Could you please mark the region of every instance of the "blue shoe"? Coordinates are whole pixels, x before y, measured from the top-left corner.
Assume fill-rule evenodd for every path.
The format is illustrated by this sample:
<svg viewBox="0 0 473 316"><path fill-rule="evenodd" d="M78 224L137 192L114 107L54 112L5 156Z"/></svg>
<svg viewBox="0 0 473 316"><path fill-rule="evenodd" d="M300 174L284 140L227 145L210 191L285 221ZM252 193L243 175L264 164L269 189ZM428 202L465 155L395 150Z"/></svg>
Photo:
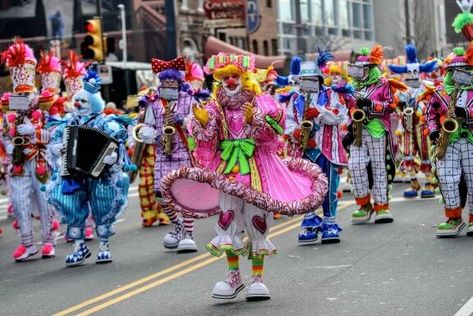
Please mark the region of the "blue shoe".
<svg viewBox="0 0 473 316"><path fill-rule="evenodd" d="M298 242L301 244L310 244L314 243L318 241L318 230L316 229L305 229L305 230L298 234Z"/></svg>
<svg viewBox="0 0 473 316"><path fill-rule="evenodd" d="M404 198L414 198L418 196L418 194L417 190L411 189L409 189L405 191L404 192L403 194Z"/></svg>
<svg viewBox="0 0 473 316"><path fill-rule="evenodd" d="M322 218L317 215L314 213L309 213L305 215L303 220L301 224L301 228L305 230L310 229L314 230L315 229L321 227L321 226L323 222Z"/></svg>
<svg viewBox="0 0 473 316"><path fill-rule="evenodd" d="M421 198L430 198L435 197L435 195L434 191L427 189L425 189L421 191Z"/></svg>
<svg viewBox="0 0 473 316"><path fill-rule="evenodd" d="M339 234L342 230L342 229L339 225L335 223L335 219L332 217L328 217L330 218L324 218L324 222L322 226L322 236L321 241L323 244L334 243L338 243L340 242L340 238Z"/></svg>
<svg viewBox="0 0 473 316"><path fill-rule="evenodd" d="M100 241L99 247L99 251L97 255L96 262L98 264L108 263L112 262L112 257L109 249L109 245L108 241Z"/></svg>
<svg viewBox="0 0 473 316"><path fill-rule="evenodd" d="M84 264L86 258L90 257L91 253L87 247L85 243L75 244L73 253L67 256L66 259L66 266L69 267L78 266Z"/></svg>

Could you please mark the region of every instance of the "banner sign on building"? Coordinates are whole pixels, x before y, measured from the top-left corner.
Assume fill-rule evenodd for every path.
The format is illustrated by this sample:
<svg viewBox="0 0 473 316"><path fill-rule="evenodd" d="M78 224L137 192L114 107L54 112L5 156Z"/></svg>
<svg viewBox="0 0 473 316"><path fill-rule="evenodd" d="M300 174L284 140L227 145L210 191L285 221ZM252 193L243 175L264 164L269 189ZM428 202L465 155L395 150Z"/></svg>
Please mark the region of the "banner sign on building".
<svg viewBox="0 0 473 316"><path fill-rule="evenodd" d="M261 17L259 13L258 2L258 0L248 0L247 3L247 32L249 33L253 33L257 31L259 29L261 21Z"/></svg>
<svg viewBox="0 0 473 316"><path fill-rule="evenodd" d="M246 27L246 1L242 0L204 0L204 9L206 16L208 20L204 22L206 26L211 27Z"/></svg>

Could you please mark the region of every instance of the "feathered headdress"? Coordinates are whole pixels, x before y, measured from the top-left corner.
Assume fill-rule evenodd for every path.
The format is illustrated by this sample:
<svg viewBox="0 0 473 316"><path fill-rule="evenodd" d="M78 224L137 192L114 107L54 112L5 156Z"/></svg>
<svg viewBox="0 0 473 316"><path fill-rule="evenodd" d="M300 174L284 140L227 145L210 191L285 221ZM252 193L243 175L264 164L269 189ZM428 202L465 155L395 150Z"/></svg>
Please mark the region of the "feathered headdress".
<svg viewBox="0 0 473 316"><path fill-rule="evenodd" d="M40 54L41 56L40 60L37 66L37 70L41 75L42 86L42 90L48 90L53 93L59 93L60 91L61 72L62 72L61 60L53 55L52 52L46 52L42 51Z"/></svg>
<svg viewBox="0 0 473 316"><path fill-rule="evenodd" d="M204 73L202 67L197 63L188 63L186 67L186 73L185 80L188 81L198 80L203 81L205 80Z"/></svg>
<svg viewBox="0 0 473 316"><path fill-rule="evenodd" d="M52 52L48 52L42 51L40 53L41 58L37 66L37 72L40 74L55 72L61 73L62 71L61 60L55 56L54 56Z"/></svg>
<svg viewBox="0 0 473 316"><path fill-rule="evenodd" d="M88 63L82 62L80 60L80 56L76 54L73 50L69 50L69 58L68 60L63 62L64 69L64 73L63 75L65 79L81 77L85 75L87 66L88 66Z"/></svg>
<svg viewBox="0 0 473 316"><path fill-rule="evenodd" d="M6 51L3 52L1 58L2 63L6 64L10 71L13 87L13 92L18 93L27 93L36 91L35 84L35 69L37 61L34 56L33 50L19 38L14 38L13 42Z"/></svg>
<svg viewBox="0 0 473 316"><path fill-rule="evenodd" d="M317 58L317 64L319 68L319 69L324 70L326 67L329 61L332 61L334 58L334 56L327 50L326 49L322 50L319 49L319 54Z"/></svg>

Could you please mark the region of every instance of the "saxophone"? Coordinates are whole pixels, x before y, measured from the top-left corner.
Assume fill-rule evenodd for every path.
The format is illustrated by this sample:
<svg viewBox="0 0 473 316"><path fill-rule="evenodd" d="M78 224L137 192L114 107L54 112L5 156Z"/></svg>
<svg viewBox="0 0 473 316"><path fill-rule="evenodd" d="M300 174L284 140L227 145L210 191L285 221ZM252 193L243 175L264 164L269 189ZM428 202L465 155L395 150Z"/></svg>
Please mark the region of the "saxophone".
<svg viewBox="0 0 473 316"><path fill-rule="evenodd" d="M449 140L451 134L457 131L459 124L455 115L455 108L459 94L460 94L461 90L457 88L454 92L449 102L447 116L444 120L441 125L441 131L436 148L436 158L440 160L444 158Z"/></svg>
<svg viewBox="0 0 473 316"><path fill-rule="evenodd" d="M362 146L362 131L363 123L366 118L366 114L364 110L358 108L353 110L350 114L351 118L353 122L354 132L354 144L357 148ZM356 97L358 98L362 98L362 96L357 94Z"/></svg>
<svg viewBox="0 0 473 316"><path fill-rule="evenodd" d="M306 115L307 108L309 107L310 103L310 95L306 92L304 103L303 118L301 124L301 147L303 152L307 149L310 133L312 131L313 127L313 122L309 120L307 120Z"/></svg>
<svg viewBox="0 0 473 316"><path fill-rule="evenodd" d="M162 130L163 134L162 139L163 147L163 151L165 155L171 155L172 151L172 140L173 134L174 136L176 132L176 128L172 125L172 112L174 107L170 107L172 106L166 100L162 100L163 104L165 108L164 119L164 126Z"/></svg>

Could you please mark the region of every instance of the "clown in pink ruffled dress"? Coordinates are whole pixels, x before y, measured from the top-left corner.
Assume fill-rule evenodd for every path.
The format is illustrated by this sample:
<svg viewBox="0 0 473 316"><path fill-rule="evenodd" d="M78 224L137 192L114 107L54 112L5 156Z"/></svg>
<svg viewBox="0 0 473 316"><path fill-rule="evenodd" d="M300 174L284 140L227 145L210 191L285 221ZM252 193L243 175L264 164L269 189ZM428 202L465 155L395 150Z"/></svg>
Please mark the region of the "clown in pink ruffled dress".
<svg viewBox="0 0 473 316"><path fill-rule="evenodd" d="M208 59L206 71L214 76L216 81L212 100L192 110L194 115L188 126L194 139L194 157L199 167L182 167L163 178L161 188L165 202L180 211L201 214L220 212L216 228L217 235L206 247L213 256L226 255L228 270L225 280L217 283L213 290L212 297L220 299L233 299L244 287L239 267L239 255L248 255L252 262L252 279L247 292L247 300L270 299L269 291L263 282L264 257L275 254L276 250L268 236L273 220L273 211L289 215L301 214L318 207L322 202L327 190L327 179L316 165L300 159L281 160L277 154L285 147L279 136L285 131L285 111L270 95L262 94L258 85L248 74L254 70L254 57L249 55L234 55L221 53Z"/></svg>

